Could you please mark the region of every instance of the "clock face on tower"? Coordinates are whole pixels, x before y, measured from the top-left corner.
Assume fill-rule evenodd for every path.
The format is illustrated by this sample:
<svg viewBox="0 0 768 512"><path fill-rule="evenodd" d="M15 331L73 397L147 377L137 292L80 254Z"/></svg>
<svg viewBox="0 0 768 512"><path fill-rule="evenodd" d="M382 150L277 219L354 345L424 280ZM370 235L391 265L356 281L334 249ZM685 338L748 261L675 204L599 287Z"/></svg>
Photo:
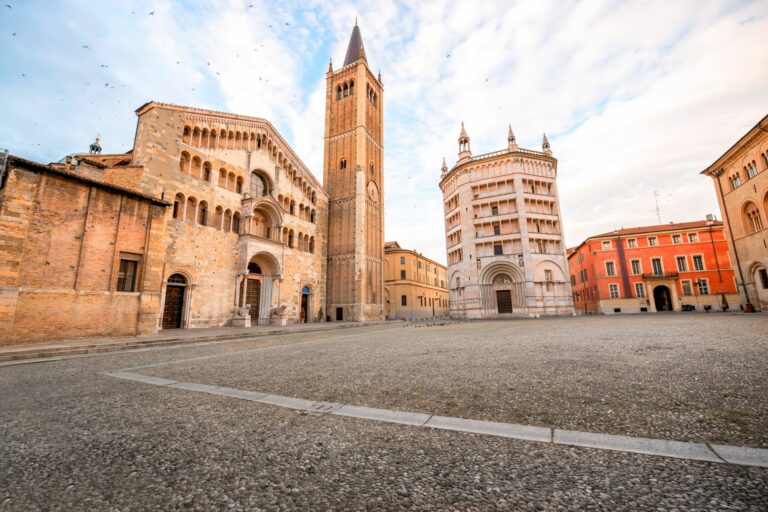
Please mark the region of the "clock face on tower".
<svg viewBox="0 0 768 512"><path fill-rule="evenodd" d="M372 181L369 181L367 188L368 193L369 197L373 202L377 202L378 200L378 194L379 194L377 185Z"/></svg>

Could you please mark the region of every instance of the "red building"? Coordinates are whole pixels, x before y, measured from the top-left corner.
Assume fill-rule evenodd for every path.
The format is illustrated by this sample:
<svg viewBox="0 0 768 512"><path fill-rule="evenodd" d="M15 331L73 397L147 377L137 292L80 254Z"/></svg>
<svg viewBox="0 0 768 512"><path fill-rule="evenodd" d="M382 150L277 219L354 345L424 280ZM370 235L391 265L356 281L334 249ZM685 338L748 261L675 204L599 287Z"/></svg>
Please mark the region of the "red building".
<svg viewBox="0 0 768 512"><path fill-rule="evenodd" d="M722 221L707 220L623 229L590 237L577 247L569 250L568 256L575 311L583 313L627 313L713 309L718 310L739 308L740 298L737 292Z"/></svg>

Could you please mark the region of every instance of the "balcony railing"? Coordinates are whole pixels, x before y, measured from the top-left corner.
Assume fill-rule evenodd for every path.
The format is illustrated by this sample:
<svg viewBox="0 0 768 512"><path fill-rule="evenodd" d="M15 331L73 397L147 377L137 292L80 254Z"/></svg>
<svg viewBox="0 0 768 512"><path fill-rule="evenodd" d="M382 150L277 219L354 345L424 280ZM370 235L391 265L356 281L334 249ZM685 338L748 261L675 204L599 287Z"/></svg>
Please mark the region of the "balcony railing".
<svg viewBox="0 0 768 512"><path fill-rule="evenodd" d="M675 279L679 276L678 272L655 272L653 273L643 273L642 275L643 279Z"/></svg>

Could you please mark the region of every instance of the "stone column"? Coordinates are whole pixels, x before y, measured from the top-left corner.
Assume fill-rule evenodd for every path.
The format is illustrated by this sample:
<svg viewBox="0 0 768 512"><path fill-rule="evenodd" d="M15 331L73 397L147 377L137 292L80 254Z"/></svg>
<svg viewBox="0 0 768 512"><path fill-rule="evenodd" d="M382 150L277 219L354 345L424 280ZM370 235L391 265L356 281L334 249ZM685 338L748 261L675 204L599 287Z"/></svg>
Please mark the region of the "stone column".
<svg viewBox="0 0 768 512"><path fill-rule="evenodd" d="M259 314L259 325L270 325L270 317L274 279L273 276L266 276L262 278L261 285L261 292Z"/></svg>

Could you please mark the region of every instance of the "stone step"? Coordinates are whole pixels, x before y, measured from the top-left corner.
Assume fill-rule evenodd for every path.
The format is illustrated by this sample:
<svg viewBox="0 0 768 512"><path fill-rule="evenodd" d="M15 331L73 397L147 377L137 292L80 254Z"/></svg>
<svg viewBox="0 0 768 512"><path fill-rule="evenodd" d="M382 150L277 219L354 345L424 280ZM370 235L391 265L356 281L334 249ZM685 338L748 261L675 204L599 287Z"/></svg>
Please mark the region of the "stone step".
<svg viewBox="0 0 768 512"><path fill-rule="evenodd" d="M351 324L320 324L316 327L301 329L289 329L277 327L273 329L250 332L237 332L208 335L189 335L189 330L178 331L186 335L177 337L155 338L146 339L138 338L131 338L115 341L87 343L75 342L71 345L41 346L37 347L33 345L20 349L16 347L0 347L0 362L17 361L84 354L120 351L153 347L223 341L236 341L274 335L300 334L363 327L388 323L395 323L392 321L380 321Z"/></svg>

